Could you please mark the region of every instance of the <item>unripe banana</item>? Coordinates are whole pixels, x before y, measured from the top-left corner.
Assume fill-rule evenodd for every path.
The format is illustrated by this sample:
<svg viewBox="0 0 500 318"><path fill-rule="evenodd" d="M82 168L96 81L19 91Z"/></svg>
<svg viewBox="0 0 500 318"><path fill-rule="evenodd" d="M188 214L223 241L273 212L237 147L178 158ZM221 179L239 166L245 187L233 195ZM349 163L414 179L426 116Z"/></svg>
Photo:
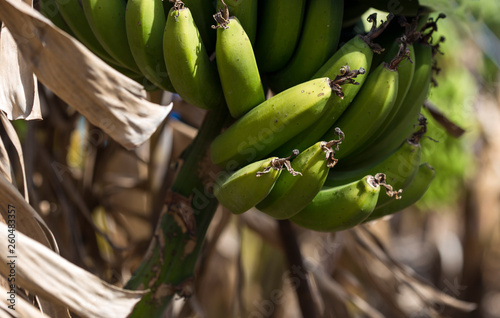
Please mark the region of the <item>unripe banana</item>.
<svg viewBox="0 0 500 318"><path fill-rule="evenodd" d="M386 64L382 64L369 74L363 86L363 88L356 96L352 103L335 124L337 126L344 131L346 138L338 154L339 159L344 158L351 153L357 150L359 146L363 145L377 130L392 108L398 92L398 73ZM322 138L328 140L332 138L333 132L331 128Z"/></svg>
<svg viewBox="0 0 500 318"><path fill-rule="evenodd" d="M77 39L81 42L95 54L110 65L124 67L124 66L113 58L109 54L101 45L94 34L86 18L82 6L78 0L54 0L57 4L58 9Z"/></svg>
<svg viewBox="0 0 500 318"><path fill-rule="evenodd" d="M292 222L305 228L317 231L330 232L345 230L353 227L359 224L369 216L376 206L380 191L380 186L375 177L368 175L356 181L334 187L323 187L309 204L297 214L290 218Z"/></svg>
<svg viewBox="0 0 500 318"><path fill-rule="evenodd" d="M163 35L165 27L166 19L162 0L128 0L126 8L126 17L125 15L127 37L131 52L138 67L147 79L163 90L174 92L174 89L168 75L163 56Z"/></svg>
<svg viewBox="0 0 500 318"><path fill-rule="evenodd" d="M41 0L39 4L39 12L50 20L59 28L72 36L74 36L73 32L64 19L60 11L57 6L56 0Z"/></svg>
<svg viewBox="0 0 500 318"><path fill-rule="evenodd" d="M225 99L231 115L235 118L240 117L254 107L265 101L265 95L251 43L238 19L234 17L223 16L222 11L219 11L214 17L218 23L217 29L216 56L217 67Z"/></svg>
<svg viewBox="0 0 500 318"><path fill-rule="evenodd" d="M427 97L431 82L432 68L432 49L425 45L418 43L414 43L415 58L414 56L415 69L413 78L407 93L401 104L400 108L386 128L379 133L379 137L371 142L368 146L363 147L363 150L344 160L351 165L358 165L369 157L374 161L382 159L399 147L413 132L418 121L420 109Z"/></svg>
<svg viewBox="0 0 500 318"><path fill-rule="evenodd" d="M263 200L269 193L272 189L282 170L286 167L291 175L298 174L290 167L289 157L281 159L277 157L265 159L250 164L230 174L226 172L222 172L219 176L214 186L214 194L221 204L233 213L240 214L250 209Z"/></svg>
<svg viewBox="0 0 500 318"><path fill-rule="evenodd" d="M140 71L136 64L129 47L126 31L125 13L126 3L124 0L81 0L84 12L88 22L95 36L104 49L117 61L123 66L128 68L133 71L140 74Z"/></svg>
<svg viewBox="0 0 500 318"><path fill-rule="evenodd" d="M212 143L210 149L212 163L231 169L242 166L265 157L285 142L305 129L321 117L330 98L338 98L332 94L331 80L327 78L320 78L297 85L274 96L255 107L234 123L217 137Z"/></svg>
<svg viewBox="0 0 500 318"><path fill-rule="evenodd" d="M225 0L229 11L233 16L237 17L246 33L253 46L254 46L257 32L258 4L258 0ZM222 1L218 0L218 7L223 7Z"/></svg>
<svg viewBox="0 0 500 318"><path fill-rule="evenodd" d="M396 99L392 108L390 112L384 121L377 130L379 130L379 134L389 127L393 119L400 109L402 105L402 103L408 92L412 81L415 69L414 59L415 59L414 49L412 44L406 45L401 44L400 50L393 54L394 51L390 51L390 54L388 54L388 58L384 59L384 62L392 63L390 59L393 57L396 59L401 58L407 58L403 61L396 67L398 74L398 90ZM375 139L380 135L377 135L372 137Z"/></svg>
<svg viewBox="0 0 500 318"><path fill-rule="evenodd" d="M324 115L318 120L308 129L297 135L279 148L275 155L283 155L294 149L301 151L320 140L325 133L330 129L330 134L326 140L328 140L335 135L335 124L339 118L349 106L361 88L366 79L370 69L374 52L380 52L381 48L372 41L383 32L392 18L392 16L388 16L387 21L378 27L376 25L376 15L372 15L368 20L373 22L373 26L369 33L365 35L357 35L347 42L329 59L323 65L313 76L313 78L327 77L332 78L339 78L339 69L349 70L349 68L354 72L367 75L356 76L348 71L343 75L349 79L348 83L357 85L347 85L342 87L343 99L338 99L332 100ZM351 79L356 77L357 84Z"/></svg>
<svg viewBox="0 0 500 318"><path fill-rule="evenodd" d="M187 102L198 107L206 109L215 109L222 106L224 101L222 90L217 72L216 67L210 60L202 40L200 34L189 9L183 5L182 1L176 1L174 5L168 14L163 40L164 57L169 76L173 86L177 93Z"/></svg>
<svg viewBox="0 0 500 318"><path fill-rule="evenodd" d="M297 44L300 35L305 8L306 0L266 0L260 2L263 8L259 8L259 21L255 46L255 52L259 67L262 72L271 72L276 71L284 67L291 57Z"/></svg>
<svg viewBox="0 0 500 318"><path fill-rule="evenodd" d="M421 149L418 139L409 139L403 144L393 153L382 161L370 161L368 158L362 165L349 170L342 170L338 169L329 175L325 183L327 186L337 186L355 181L368 174L374 175L378 173L384 173L389 184L393 185L397 189L401 189L409 182L416 172L420 163Z"/></svg>
<svg viewBox="0 0 500 318"><path fill-rule="evenodd" d="M415 177L413 179L404 190L402 198L398 200L389 200L383 204L377 205L372 214L364 221L366 222L374 220L400 211L416 203L426 192L435 176L435 171L431 166L426 163L420 165Z"/></svg>
<svg viewBox="0 0 500 318"><path fill-rule="evenodd" d="M295 149L302 151L319 140L334 124L351 103L354 98L364 83L370 69L373 53L371 46L367 42L367 40L359 36L355 36L341 47L313 76L313 78L319 78L323 77L336 78L341 70L347 71L344 76L349 73L348 68L354 71L358 70L359 75L354 74L351 78L356 78L356 85L346 85L342 87L343 99L332 99L324 115L319 119L308 129L297 135L281 146L275 153L278 156L284 155Z"/></svg>
<svg viewBox="0 0 500 318"><path fill-rule="evenodd" d="M185 4L190 10L195 23L196 24L208 55L210 55L215 51L216 38L216 34L211 28L213 20L212 16L216 9L212 0L182 0Z"/></svg>
<svg viewBox="0 0 500 318"><path fill-rule="evenodd" d="M301 173L300 177L289 174L282 174L275 184L273 188L266 198L256 205L257 209L277 219L288 219L297 213L311 202L311 201L321 189L330 169L335 165L334 151L332 147L341 143L343 138L326 142L318 142L301 153L293 160L291 165L294 170Z"/></svg>
<svg viewBox="0 0 500 318"><path fill-rule="evenodd" d="M344 0L309 0L306 5L306 11L300 39L291 59L284 68L274 73L269 75L269 84L272 90L276 93L310 79L315 73L332 54L336 50L339 40L342 27L342 21ZM353 68L356 66L348 65Z"/></svg>

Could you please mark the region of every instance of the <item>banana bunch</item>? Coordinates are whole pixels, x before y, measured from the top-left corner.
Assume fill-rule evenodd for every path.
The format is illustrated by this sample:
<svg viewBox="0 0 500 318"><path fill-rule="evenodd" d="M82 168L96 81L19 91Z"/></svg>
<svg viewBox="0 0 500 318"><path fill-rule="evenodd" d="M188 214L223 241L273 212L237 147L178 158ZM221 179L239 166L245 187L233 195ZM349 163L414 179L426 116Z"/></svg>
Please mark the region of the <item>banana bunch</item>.
<svg viewBox="0 0 500 318"><path fill-rule="evenodd" d="M438 18L433 20L422 16L429 9L420 7L418 1L403 1L396 7L391 0L366 1L314 0L44 0L40 2L40 11L61 28L74 36L112 67L143 84L146 89L160 89L175 92L188 103L207 110L221 111L226 107L233 119L210 146L210 160L223 169L214 185L214 193L221 204L238 215L253 207L277 219L289 219L301 226L320 231L338 231L394 213L418 200L432 181L435 172L428 164L420 162L420 140L426 131L425 118L420 116L420 109L427 96L435 67L433 58L437 44L432 42ZM378 22L376 13L367 16L371 26L366 33L360 17L371 7L388 12L386 21Z"/></svg>

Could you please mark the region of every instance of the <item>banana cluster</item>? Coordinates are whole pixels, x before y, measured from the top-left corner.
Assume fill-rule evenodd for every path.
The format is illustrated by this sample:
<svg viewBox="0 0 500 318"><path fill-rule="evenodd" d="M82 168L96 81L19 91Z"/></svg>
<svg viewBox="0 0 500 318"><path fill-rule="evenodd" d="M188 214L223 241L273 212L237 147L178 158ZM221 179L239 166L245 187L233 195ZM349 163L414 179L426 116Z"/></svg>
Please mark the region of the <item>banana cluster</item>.
<svg viewBox="0 0 500 318"><path fill-rule="evenodd" d="M169 0L41 0L41 12L66 29L111 66L144 85L146 89L161 89L177 93L187 102L203 109L218 111L226 107L234 120L210 145L211 161L224 169L214 184L214 192L220 203L234 213L242 213L253 207L278 219L288 219L304 227L320 231L338 231L394 213L414 203L425 193L435 173L428 164L420 162L420 139L425 132L425 120L419 113L428 93L432 77L434 48L431 43L436 21L425 18L416 1L399 1L399 9L386 0L361 1L355 6L342 0ZM375 13L367 19L373 26L366 32L360 32L360 17L374 2L374 7L388 12L386 21L379 24Z"/></svg>

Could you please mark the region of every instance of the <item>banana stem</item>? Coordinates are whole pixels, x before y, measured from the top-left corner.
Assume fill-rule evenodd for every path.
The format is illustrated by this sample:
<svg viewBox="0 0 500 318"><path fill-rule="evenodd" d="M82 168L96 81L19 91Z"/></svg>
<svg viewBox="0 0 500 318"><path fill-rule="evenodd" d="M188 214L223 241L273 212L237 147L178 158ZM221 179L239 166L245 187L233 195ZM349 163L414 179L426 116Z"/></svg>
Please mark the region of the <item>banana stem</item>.
<svg viewBox="0 0 500 318"><path fill-rule="evenodd" d="M149 290L135 307L129 317L161 317L175 293L182 297L189 297L193 291L193 273L207 229L218 205L217 201L212 192L213 177L217 174L215 168L207 155L209 146L212 141L220 132L228 117L228 112L219 110L208 111L202 126L195 139L183 155L184 162L166 198L166 207L159 217L158 225L149 248L143 261L130 280L126 283L125 288L135 290Z"/></svg>
<svg viewBox="0 0 500 318"><path fill-rule="evenodd" d="M302 257L295 233L293 231L290 220L278 220L279 230L283 246L288 262L290 272L297 276L300 281L296 287L296 292L302 315L302 317L314 318L319 317L313 300L306 268L303 263Z"/></svg>

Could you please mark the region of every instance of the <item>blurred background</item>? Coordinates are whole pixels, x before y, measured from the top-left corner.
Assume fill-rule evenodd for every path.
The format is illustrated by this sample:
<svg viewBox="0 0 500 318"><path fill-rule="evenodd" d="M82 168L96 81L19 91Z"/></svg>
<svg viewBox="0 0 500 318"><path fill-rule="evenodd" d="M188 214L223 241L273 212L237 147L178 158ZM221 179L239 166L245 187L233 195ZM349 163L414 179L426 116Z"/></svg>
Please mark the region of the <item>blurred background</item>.
<svg viewBox="0 0 500 318"><path fill-rule="evenodd" d="M449 120L466 131L461 137L454 137L424 109L429 122L427 137L422 142L425 160L437 171L435 180L426 194L417 204L393 216L346 231L324 234L293 227L305 261L304 268L289 268L276 221L257 211L250 211L238 216L219 208L210 227L197 271L196 294L188 300L176 300L165 315L171 317L301 317L296 293L301 277L308 273L312 298L321 317L500 317L500 92L499 88L500 42L500 2L494 0L434 1L419 1L447 17L438 22L438 35L446 38L437 57L440 72L435 78L438 84L430 90L429 100ZM180 155L195 135L205 112L186 104L175 95L152 93L151 100L164 104L174 101L174 112L148 143L134 151L126 151L40 85L44 121L15 123L25 149L26 165L32 203L44 217L60 245L61 254L74 263L98 275L110 283L122 286L140 262L148 245L163 203L165 190L175 177Z"/></svg>

